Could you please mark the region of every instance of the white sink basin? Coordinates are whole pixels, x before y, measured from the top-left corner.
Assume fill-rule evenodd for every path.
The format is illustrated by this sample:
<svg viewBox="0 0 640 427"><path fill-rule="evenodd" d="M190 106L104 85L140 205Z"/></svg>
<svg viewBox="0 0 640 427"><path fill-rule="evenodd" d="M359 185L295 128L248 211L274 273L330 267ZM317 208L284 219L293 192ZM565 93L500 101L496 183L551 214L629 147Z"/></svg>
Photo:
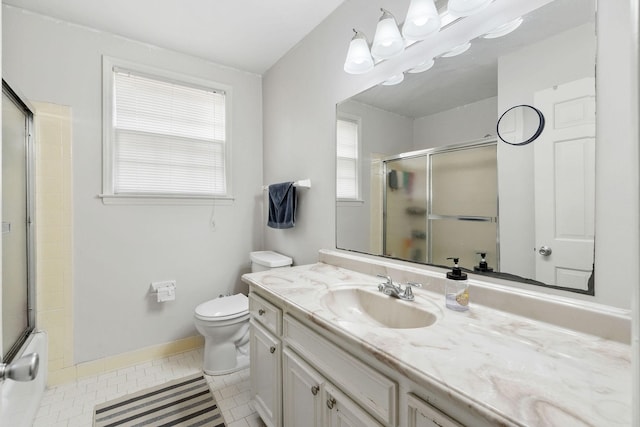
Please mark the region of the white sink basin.
<svg viewBox="0 0 640 427"><path fill-rule="evenodd" d="M422 328L433 325L437 319L435 314L421 306L416 302L404 301L383 294L375 290L366 289L361 287L343 287L330 290L321 297L321 303L341 320L356 323L361 323L377 327L396 329Z"/></svg>

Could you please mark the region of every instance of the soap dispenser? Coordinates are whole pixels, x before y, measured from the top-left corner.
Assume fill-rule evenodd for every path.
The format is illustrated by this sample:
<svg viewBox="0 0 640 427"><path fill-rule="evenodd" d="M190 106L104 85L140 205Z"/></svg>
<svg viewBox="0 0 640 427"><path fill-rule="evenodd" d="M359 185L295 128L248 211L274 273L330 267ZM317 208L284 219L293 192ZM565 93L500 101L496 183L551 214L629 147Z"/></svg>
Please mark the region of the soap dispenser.
<svg viewBox="0 0 640 427"><path fill-rule="evenodd" d="M480 265L474 266L474 271L479 272L494 272L493 268L489 267L488 268L488 264L486 260L486 252L476 252L481 256L481 260L479 264Z"/></svg>
<svg viewBox="0 0 640 427"><path fill-rule="evenodd" d="M469 285L467 279L467 274L462 271L458 264L460 258L454 257L448 258L454 261L454 267L446 274L447 280L445 286L445 302L447 308L457 311L467 311L469 308Z"/></svg>

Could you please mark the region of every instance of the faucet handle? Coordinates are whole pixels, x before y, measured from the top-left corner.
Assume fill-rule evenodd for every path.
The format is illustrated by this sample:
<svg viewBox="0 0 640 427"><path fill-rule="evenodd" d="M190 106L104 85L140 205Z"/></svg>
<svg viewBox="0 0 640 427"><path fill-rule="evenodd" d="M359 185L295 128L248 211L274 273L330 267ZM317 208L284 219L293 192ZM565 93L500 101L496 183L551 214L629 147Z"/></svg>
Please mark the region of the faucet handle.
<svg viewBox="0 0 640 427"><path fill-rule="evenodd" d="M407 282L406 285L404 293L404 299L410 300L414 300L414 295L412 289L412 287L422 287L422 284L414 282Z"/></svg>
<svg viewBox="0 0 640 427"><path fill-rule="evenodd" d="M390 285L393 285L393 282L390 276L386 275L384 275L378 274L377 277L380 277L386 279L386 283Z"/></svg>

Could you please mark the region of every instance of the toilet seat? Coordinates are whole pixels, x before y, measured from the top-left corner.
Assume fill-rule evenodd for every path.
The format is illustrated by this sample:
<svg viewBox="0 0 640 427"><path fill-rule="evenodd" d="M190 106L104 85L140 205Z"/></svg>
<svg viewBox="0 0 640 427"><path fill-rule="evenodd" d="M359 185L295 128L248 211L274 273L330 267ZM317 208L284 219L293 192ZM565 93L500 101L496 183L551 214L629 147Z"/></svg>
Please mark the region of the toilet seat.
<svg viewBox="0 0 640 427"><path fill-rule="evenodd" d="M195 318L206 321L218 321L234 319L248 314L248 298L242 294L237 294L231 296L218 298L204 302L197 306L195 310Z"/></svg>

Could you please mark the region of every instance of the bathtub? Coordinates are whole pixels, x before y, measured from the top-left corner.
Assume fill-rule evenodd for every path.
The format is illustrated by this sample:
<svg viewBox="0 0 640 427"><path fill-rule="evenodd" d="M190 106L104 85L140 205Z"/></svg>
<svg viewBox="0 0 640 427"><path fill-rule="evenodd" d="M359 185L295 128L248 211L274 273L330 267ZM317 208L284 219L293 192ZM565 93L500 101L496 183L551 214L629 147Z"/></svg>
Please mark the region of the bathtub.
<svg viewBox="0 0 640 427"><path fill-rule="evenodd" d="M0 426L25 427L31 427L33 423L46 387L47 373L48 368L47 363L48 358L47 347L47 336L45 331L31 333L18 357L26 354L35 352L39 354L39 367L37 376L33 381L27 382L18 382L11 380L6 380L0 384L0 392L1 396L0 405Z"/></svg>

